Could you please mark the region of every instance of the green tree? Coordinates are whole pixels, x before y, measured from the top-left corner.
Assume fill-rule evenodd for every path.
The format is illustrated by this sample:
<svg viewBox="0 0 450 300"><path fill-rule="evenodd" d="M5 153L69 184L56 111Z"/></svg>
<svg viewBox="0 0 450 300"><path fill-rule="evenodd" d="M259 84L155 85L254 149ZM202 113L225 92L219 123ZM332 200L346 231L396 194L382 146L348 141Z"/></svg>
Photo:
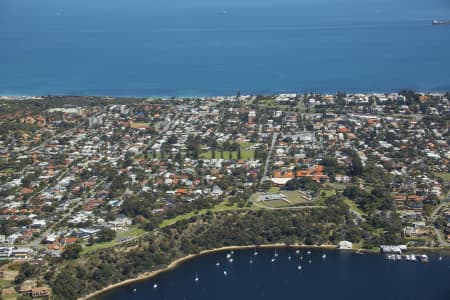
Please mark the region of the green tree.
<svg viewBox="0 0 450 300"><path fill-rule="evenodd" d="M116 231L113 230L108 228L103 228L97 235L97 242L107 242L113 240L116 236Z"/></svg>
<svg viewBox="0 0 450 300"><path fill-rule="evenodd" d="M19 273L16 278L15 281L16 284L19 284L23 282L27 279L36 275L39 273L40 269L38 266L30 264L31 263L25 262L24 263L20 265Z"/></svg>
<svg viewBox="0 0 450 300"><path fill-rule="evenodd" d="M363 166L361 161L358 155L355 153L352 158L351 165L351 175L354 176L359 176L362 174L363 170Z"/></svg>
<svg viewBox="0 0 450 300"><path fill-rule="evenodd" d="M71 244L67 246L66 247L63 253L62 252L62 257L65 259L76 259L80 257L80 254L82 250L82 246L78 244Z"/></svg>

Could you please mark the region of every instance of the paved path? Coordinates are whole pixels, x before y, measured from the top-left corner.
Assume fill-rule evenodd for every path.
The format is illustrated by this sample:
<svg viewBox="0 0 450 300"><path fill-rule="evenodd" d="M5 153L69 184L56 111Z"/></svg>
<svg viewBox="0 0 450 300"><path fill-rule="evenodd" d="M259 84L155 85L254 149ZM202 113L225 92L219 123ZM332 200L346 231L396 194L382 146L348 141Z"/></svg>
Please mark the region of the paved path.
<svg viewBox="0 0 450 300"><path fill-rule="evenodd" d="M449 205L450 195L450 190L448 194L446 200L444 200L445 202L440 203L433 211L430 216L430 222L434 222L438 218L440 210L443 208ZM439 245L442 246L450 247L450 243L446 241L446 238L443 232L437 228L432 224L433 228L434 231L438 239Z"/></svg>
<svg viewBox="0 0 450 300"><path fill-rule="evenodd" d="M351 213L352 213L362 222L366 222L366 220L361 213L358 212L354 210L349 206L348 207L349 209Z"/></svg>
<svg viewBox="0 0 450 300"><path fill-rule="evenodd" d="M450 243L446 241L445 237L441 230L440 230L433 226L433 229L438 239L438 240L440 246L450 247Z"/></svg>
<svg viewBox="0 0 450 300"><path fill-rule="evenodd" d="M448 202L443 202L439 204L433 211L430 216L431 221L433 222L437 219L439 211L444 207L448 205Z"/></svg>

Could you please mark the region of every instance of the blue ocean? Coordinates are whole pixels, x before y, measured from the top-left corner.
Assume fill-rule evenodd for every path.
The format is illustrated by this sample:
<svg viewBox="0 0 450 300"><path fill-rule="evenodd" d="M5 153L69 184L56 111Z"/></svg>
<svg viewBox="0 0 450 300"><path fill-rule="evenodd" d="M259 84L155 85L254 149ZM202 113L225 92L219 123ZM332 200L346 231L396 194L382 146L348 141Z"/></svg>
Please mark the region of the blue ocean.
<svg viewBox="0 0 450 300"><path fill-rule="evenodd" d="M312 250L310 255L304 248L298 255L295 250L278 249L276 256L274 249L259 249L257 257L253 255L253 250L237 251L232 255L233 263L226 258L227 252L209 254L187 262L174 269L142 282L121 287L99 297L98 300L207 300L211 299L222 300L278 300L298 299L395 300L450 300L450 287L448 279L450 274L450 257L445 257L440 261L437 256L431 255L429 263L405 261L388 261L380 254L369 254L359 255L349 252Z"/></svg>
<svg viewBox="0 0 450 300"><path fill-rule="evenodd" d="M354 91L396 91L407 88L422 91L450 91L450 25L431 25L433 20L450 20L450 1L442 0L198 0L0 0L0 95L68 95L161 96L200 96L234 94L238 91L255 94L262 93L315 91L319 92Z"/></svg>

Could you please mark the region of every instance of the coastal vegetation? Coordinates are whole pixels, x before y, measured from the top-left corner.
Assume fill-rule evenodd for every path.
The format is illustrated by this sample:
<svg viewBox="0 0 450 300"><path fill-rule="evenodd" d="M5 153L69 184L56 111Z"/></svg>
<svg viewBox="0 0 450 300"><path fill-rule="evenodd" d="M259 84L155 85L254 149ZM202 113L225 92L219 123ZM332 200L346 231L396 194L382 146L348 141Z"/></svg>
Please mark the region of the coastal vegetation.
<svg viewBox="0 0 450 300"><path fill-rule="evenodd" d="M347 206L340 197L329 197L326 201L327 208L300 210L233 210L217 212L210 211L192 216L188 219L180 218L175 223L162 227L148 235L113 248L88 253L76 259L76 254L71 253L67 259L55 259L51 262L51 266L41 275L51 286L54 293L54 299L74 299L112 284L135 277L139 274L162 268L177 259L192 254L196 254L204 250L234 245L260 245L278 243L309 245L335 244L341 240L362 241L366 243L374 243L372 239L381 237L375 237L361 227L354 226L354 222L358 222L349 211ZM380 242L393 243L398 240L388 235ZM67 288L68 283L75 288Z"/></svg>

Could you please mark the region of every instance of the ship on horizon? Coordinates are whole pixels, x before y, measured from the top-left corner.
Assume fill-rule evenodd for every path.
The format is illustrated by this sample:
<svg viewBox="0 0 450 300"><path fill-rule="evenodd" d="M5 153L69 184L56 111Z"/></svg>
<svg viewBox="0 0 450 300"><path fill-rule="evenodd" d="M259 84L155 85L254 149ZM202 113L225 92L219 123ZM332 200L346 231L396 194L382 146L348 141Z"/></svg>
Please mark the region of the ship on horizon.
<svg viewBox="0 0 450 300"><path fill-rule="evenodd" d="M450 20L433 20L432 23L432 25L450 25Z"/></svg>

